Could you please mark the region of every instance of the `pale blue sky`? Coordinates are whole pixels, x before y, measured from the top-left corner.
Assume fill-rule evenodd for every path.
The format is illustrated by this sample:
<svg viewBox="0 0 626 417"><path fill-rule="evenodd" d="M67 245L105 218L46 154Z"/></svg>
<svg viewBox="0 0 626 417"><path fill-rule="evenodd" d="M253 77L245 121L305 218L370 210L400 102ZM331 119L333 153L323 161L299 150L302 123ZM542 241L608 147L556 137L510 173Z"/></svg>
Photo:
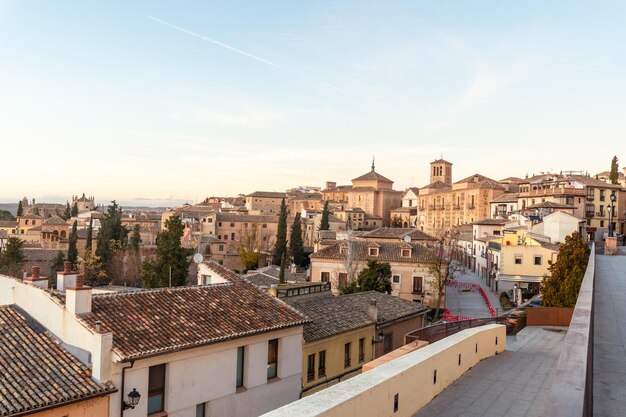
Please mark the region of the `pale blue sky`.
<svg viewBox="0 0 626 417"><path fill-rule="evenodd" d="M495 179L548 170L606 170L614 153L626 164L626 115L626 2L528 1L409 1L397 2L307 1L150 2L22 1L0 0L0 154L5 175L0 188L0 200L11 200L21 196L66 196L84 191L100 200L171 197L194 200L209 195L231 195L259 190L279 190L298 185L322 185L326 179L344 183L368 170L374 153L378 172L396 181L395 189L428 183L428 163L441 155L454 164L454 180L479 172Z"/></svg>

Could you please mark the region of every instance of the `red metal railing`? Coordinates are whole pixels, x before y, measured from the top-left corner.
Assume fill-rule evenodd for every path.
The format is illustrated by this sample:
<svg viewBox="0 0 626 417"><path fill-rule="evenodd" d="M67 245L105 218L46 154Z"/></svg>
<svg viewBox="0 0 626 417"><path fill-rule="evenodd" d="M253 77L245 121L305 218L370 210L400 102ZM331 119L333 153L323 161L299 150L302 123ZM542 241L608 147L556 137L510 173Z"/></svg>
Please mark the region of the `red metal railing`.
<svg viewBox="0 0 626 417"><path fill-rule="evenodd" d="M488 297L483 288L479 284L467 282L463 282L452 280L447 280L446 285L457 288L477 290L480 294L485 302L492 317L496 317L496 311L493 307ZM459 317L463 317L463 318L450 321L457 321L462 320L471 319L471 317L459 316L449 315L450 318ZM444 312L444 320L448 321L445 317L447 309Z"/></svg>

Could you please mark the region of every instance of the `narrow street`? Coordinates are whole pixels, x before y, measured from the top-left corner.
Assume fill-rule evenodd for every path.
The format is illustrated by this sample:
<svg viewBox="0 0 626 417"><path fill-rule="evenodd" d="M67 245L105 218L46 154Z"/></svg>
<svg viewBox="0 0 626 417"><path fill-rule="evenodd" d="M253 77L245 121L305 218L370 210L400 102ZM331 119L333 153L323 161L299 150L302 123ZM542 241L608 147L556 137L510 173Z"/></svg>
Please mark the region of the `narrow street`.
<svg viewBox="0 0 626 417"><path fill-rule="evenodd" d="M448 308L451 314L476 318L490 317L490 313L488 307L481 294L476 290L470 290L462 289L450 286L446 287L446 308ZM499 312L501 308L498 296L491 291L477 274L469 270L458 273L455 277L456 281L461 282L466 282L480 285L485 292L494 309Z"/></svg>

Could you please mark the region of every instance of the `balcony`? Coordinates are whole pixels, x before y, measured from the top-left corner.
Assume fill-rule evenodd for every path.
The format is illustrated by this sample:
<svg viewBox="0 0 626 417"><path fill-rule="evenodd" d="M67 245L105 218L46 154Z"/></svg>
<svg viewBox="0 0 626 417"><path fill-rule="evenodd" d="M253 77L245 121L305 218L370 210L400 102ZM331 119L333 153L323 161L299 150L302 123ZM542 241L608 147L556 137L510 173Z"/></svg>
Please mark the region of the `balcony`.
<svg viewBox="0 0 626 417"><path fill-rule="evenodd" d="M461 210L461 205L453 205L452 208L453 210L457 211Z"/></svg>
<svg viewBox="0 0 626 417"><path fill-rule="evenodd" d="M559 187L557 188L541 189L525 191L526 192L520 192L520 197L524 197L561 196L583 196L587 195L587 191L583 189L565 188Z"/></svg>
<svg viewBox="0 0 626 417"><path fill-rule="evenodd" d="M467 207L470 210L474 210L475 208L475 204L469 203L468 202Z"/></svg>
<svg viewBox="0 0 626 417"><path fill-rule="evenodd" d="M593 195L589 196L591 195L587 195L586 198L587 201L594 201L594 199L595 199Z"/></svg>

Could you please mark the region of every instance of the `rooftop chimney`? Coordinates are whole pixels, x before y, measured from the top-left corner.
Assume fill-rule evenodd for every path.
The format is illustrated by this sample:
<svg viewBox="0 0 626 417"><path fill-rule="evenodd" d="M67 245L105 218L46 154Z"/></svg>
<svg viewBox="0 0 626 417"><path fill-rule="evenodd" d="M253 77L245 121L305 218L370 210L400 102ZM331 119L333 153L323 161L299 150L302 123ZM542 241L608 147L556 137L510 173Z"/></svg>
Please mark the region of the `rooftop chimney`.
<svg viewBox="0 0 626 417"><path fill-rule="evenodd" d="M75 285L66 287L66 307L72 314L78 315L91 312L92 298L91 300L92 292L92 288L83 285L83 275L78 273L75 277Z"/></svg>
<svg viewBox="0 0 626 417"><path fill-rule="evenodd" d="M65 291L68 287L72 287L76 286L76 278L79 272L75 271L71 271L71 263L65 260L64 265L64 271L57 273L57 277L56 286L57 290L61 291Z"/></svg>
<svg viewBox="0 0 626 417"><path fill-rule="evenodd" d="M377 322L378 316L377 300L370 300L368 311L368 313L371 319L375 322Z"/></svg>
<svg viewBox="0 0 626 417"><path fill-rule="evenodd" d="M40 276L40 267L38 266L33 266L32 268L32 272L31 276L24 277L24 282L33 284L34 285L41 288L47 288L48 286L48 278L46 277Z"/></svg>
<svg viewBox="0 0 626 417"><path fill-rule="evenodd" d="M268 292L271 296L276 297L278 296L278 292L277 285L275 284L271 284L269 290L268 288Z"/></svg>

